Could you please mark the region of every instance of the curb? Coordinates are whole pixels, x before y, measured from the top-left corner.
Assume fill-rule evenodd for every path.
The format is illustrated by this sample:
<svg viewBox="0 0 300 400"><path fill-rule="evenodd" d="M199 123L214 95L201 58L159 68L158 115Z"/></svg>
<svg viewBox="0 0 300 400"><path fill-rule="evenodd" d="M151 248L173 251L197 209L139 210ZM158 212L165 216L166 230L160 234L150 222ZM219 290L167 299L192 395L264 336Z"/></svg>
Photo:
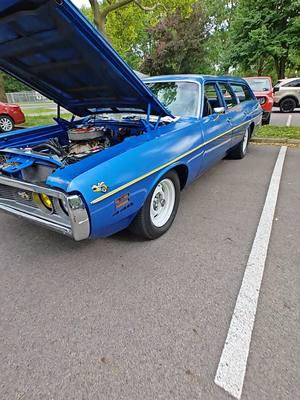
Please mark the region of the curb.
<svg viewBox="0 0 300 400"><path fill-rule="evenodd" d="M285 144L296 145L300 146L300 140L298 139L277 138L273 138L267 137L266 138L260 137L254 137L249 140L253 143L270 144Z"/></svg>

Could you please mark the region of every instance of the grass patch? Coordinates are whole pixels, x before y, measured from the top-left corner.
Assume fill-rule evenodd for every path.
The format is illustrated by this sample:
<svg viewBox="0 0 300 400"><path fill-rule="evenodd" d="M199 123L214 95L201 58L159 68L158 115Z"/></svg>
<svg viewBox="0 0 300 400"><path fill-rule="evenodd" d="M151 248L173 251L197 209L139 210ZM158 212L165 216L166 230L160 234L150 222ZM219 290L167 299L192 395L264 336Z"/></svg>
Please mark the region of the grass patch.
<svg viewBox="0 0 300 400"><path fill-rule="evenodd" d="M28 127L39 126L53 124L55 123L53 119L54 115L53 116L49 115L33 116L28 116L27 114L26 118L26 122L21 126ZM71 115L72 114L61 114L61 118L70 119Z"/></svg>
<svg viewBox="0 0 300 400"><path fill-rule="evenodd" d="M23 107L23 111L25 115L26 116L30 116L30 114L37 114L47 112L52 112L54 116L55 114L56 116L57 110L54 108L30 108L24 109Z"/></svg>
<svg viewBox="0 0 300 400"><path fill-rule="evenodd" d="M267 138L296 139L300 139L300 127L283 127L266 125L259 127L259 128L255 134L255 137Z"/></svg>

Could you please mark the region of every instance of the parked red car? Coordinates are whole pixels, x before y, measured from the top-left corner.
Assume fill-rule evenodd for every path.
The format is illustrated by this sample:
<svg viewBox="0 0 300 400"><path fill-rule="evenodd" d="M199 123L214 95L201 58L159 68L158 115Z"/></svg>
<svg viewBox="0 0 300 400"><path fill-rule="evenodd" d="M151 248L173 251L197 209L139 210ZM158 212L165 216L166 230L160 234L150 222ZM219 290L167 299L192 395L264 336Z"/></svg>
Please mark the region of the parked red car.
<svg viewBox="0 0 300 400"><path fill-rule="evenodd" d="M24 114L21 109L20 106L13 104L1 103L0 101L0 133L3 132L9 132L13 130L15 126L15 125L20 124L25 122L25 118Z"/></svg>
<svg viewBox="0 0 300 400"><path fill-rule="evenodd" d="M262 124L265 125L270 123L271 114L274 101L273 96L272 81L270 77L264 77L258 76L260 77L250 77L244 78L248 83L253 91L256 97L260 102L262 109L263 109Z"/></svg>

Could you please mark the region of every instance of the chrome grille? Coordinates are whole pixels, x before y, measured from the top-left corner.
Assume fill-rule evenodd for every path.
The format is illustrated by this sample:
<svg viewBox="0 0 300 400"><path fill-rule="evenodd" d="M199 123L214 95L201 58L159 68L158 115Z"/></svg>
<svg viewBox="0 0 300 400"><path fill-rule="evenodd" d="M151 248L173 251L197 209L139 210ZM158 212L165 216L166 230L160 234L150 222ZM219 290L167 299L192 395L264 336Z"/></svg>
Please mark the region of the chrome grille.
<svg viewBox="0 0 300 400"><path fill-rule="evenodd" d="M38 207L34 201L33 198L32 192L26 190L20 189L5 185L1 184L0 185L0 198L6 199L9 200L13 200L21 204L22 204L36 208L38 208Z"/></svg>

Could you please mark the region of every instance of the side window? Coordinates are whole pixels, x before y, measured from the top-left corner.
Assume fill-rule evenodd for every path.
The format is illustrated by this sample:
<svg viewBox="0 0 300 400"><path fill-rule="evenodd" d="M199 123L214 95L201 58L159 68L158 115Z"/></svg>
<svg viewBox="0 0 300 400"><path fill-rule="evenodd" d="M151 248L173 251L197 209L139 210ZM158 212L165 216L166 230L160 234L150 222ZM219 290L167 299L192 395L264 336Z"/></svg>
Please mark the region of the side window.
<svg viewBox="0 0 300 400"><path fill-rule="evenodd" d="M288 84L282 85L285 87L300 87L300 80L293 80L293 81L286 83Z"/></svg>
<svg viewBox="0 0 300 400"><path fill-rule="evenodd" d="M231 86L234 92L239 99L240 103L241 103L248 100L252 100L254 99L252 94L247 86L240 84L231 84Z"/></svg>
<svg viewBox="0 0 300 400"><path fill-rule="evenodd" d="M228 84L221 82L219 82L219 85L225 101L227 106L227 108L231 108L237 105L237 101L231 88Z"/></svg>
<svg viewBox="0 0 300 400"><path fill-rule="evenodd" d="M204 84L204 100L203 113L203 117L210 115L214 113L214 108L222 107L223 105L221 100L219 94L217 87L215 83Z"/></svg>

